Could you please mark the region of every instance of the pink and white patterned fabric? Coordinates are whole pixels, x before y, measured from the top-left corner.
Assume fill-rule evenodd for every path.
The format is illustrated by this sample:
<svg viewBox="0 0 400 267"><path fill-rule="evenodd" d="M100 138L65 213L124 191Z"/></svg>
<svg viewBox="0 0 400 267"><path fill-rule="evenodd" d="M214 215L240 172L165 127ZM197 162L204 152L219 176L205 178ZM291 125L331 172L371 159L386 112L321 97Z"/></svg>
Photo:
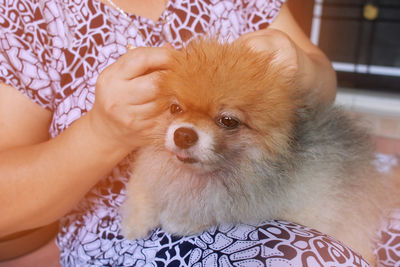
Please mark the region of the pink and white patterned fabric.
<svg viewBox="0 0 400 267"><path fill-rule="evenodd" d="M91 109L95 98L95 83L100 72L126 52L126 45L145 46L160 46L167 41L178 49L195 37L205 35L219 35L223 40L233 41L244 33L266 28L276 17L284 0L224 0L170 0L157 23L136 15L123 16L114 9L95 0L0 0L0 81L9 84L20 91L37 104L54 112L49 132L52 137L57 136L73 122ZM319 232L297 224L280 221L270 221L254 225L219 226L198 236L177 238L156 228L147 239L137 241L127 240L120 233L120 217L118 210L125 197L125 185L128 179L127 162L122 162L108 176L101 180L71 212L61 219L58 243L61 253L62 266L369 266L358 254L339 242ZM399 261L399 250L394 250L384 262Z"/></svg>

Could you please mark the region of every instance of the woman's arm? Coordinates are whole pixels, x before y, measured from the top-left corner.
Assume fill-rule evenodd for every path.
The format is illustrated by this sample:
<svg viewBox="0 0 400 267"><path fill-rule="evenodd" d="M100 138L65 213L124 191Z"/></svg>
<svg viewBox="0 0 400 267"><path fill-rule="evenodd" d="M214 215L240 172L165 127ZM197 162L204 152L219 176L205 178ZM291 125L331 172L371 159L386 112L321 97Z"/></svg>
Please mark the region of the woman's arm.
<svg viewBox="0 0 400 267"><path fill-rule="evenodd" d="M51 113L38 107L15 89L4 84L0 85L0 130L0 213L4 215L0 221L0 236L27 229L45 225L56 220L67 212L106 174L129 153L144 142L147 132L151 130L153 123L148 119L155 115L155 105L153 101L157 88L155 84L157 73L152 71L165 68L168 58L168 51L164 48L141 48L129 52L108 68L100 75L96 89L96 100L92 110L76 121L57 137L49 140L47 134Z"/></svg>
<svg viewBox="0 0 400 267"><path fill-rule="evenodd" d="M52 140L47 140L47 134L51 113L33 103L15 89L5 85L0 85L0 99L2 99L2 105L0 113L0 124L2 125L0 133L0 212L4 215L0 221L0 237L11 233L44 225L56 220L65 213L105 174L123 157L126 152L116 148L107 140L103 140L88 127L87 117L77 121L67 130L59 136Z"/></svg>

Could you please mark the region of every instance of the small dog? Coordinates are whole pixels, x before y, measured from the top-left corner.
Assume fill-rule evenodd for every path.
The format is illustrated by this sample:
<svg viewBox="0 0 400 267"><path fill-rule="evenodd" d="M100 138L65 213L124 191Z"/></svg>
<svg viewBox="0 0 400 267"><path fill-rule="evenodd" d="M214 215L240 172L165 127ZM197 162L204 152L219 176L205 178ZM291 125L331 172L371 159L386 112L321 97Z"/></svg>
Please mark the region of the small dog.
<svg viewBox="0 0 400 267"><path fill-rule="evenodd" d="M391 181L378 176L371 164L373 152L368 134L338 108L319 104L294 83L293 74L272 56L256 52L242 44L222 44L215 40L194 40L184 51L176 51L169 69L161 76L159 106L163 111L158 122L150 145L139 150L132 164L133 174L127 186L127 198L122 208L122 234L128 238L142 238L159 225L170 234L181 235L196 234L212 226L223 224L242 223L255 223L263 220L278 219L296 222L333 236L360 252L368 260L373 261L373 243L386 203L384 199L392 189Z"/></svg>

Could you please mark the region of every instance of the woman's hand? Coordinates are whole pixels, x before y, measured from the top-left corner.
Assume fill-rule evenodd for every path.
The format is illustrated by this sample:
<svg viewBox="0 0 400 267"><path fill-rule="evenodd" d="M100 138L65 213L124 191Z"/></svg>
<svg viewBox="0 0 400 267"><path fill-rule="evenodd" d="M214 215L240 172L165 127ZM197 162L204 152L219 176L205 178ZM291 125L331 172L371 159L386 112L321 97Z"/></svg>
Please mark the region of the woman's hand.
<svg viewBox="0 0 400 267"><path fill-rule="evenodd" d="M237 42L241 42L252 49L257 52L265 53L267 55L274 54L274 61L285 66L287 71L285 74L286 75L294 76L302 67L304 59L304 53L293 41L288 35L283 32L279 30L273 29L268 28L268 29L258 31L245 34L238 38Z"/></svg>
<svg viewBox="0 0 400 267"><path fill-rule="evenodd" d="M134 149L141 145L147 132L152 128L152 117L158 115L153 101L157 92L157 72L166 68L171 50L166 48L139 48L129 51L103 72L98 79L95 103L92 109L83 117L77 120L61 133L48 141L48 129L52 113L42 109L12 87L0 84L0 104L0 125L4 126L0 131L0 139L12 141L0 142L0 203L0 213L8 215L0 221L0 237L16 232L41 226L53 222L71 210L97 182Z"/></svg>
<svg viewBox="0 0 400 267"><path fill-rule="evenodd" d="M52 112L42 110L11 86L0 85L0 97L6 98L0 109L0 124L5 125L0 132L0 137L5 140L14 139L8 144L0 142L0 199L1 205L0 212L7 215L5 219L0 220L0 237L16 232L48 224L55 221L67 212L103 177L131 151L141 145L152 125L152 118L158 114L154 102L157 91L157 81L158 71L165 69L169 60L169 48L138 48L128 52L101 73L96 86L96 98L93 108L84 116L76 121L60 134L49 140L47 134ZM27 123L35 120L35 124Z"/></svg>
<svg viewBox="0 0 400 267"><path fill-rule="evenodd" d="M157 80L159 75L159 71L166 69L168 63L171 49L165 47L161 48L148 48L142 47L129 51L120 58L113 64L106 68L99 76L96 87L96 99L92 110L88 112L91 124L97 134L104 136L105 140L116 142L117 145L124 146L130 150L133 150L144 144L146 137L151 130L154 124L153 118L159 114L154 101L158 90L157 85Z"/></svg>
<svg viewBox="0 0 400 267"><path fill-rule="evenodd" d="M242 42L260 52L271 53L275 53L275 58L280 63L285 64L287 68L286 75L292 75L301 89L307 91L314 96L316 101L331 103L334 101L336 92L336 75L329 60L321 50L313 44L298 25L291 14L286 2L282 7L277 17L267 29L249 33L241 36L237 41Z"/></svg>

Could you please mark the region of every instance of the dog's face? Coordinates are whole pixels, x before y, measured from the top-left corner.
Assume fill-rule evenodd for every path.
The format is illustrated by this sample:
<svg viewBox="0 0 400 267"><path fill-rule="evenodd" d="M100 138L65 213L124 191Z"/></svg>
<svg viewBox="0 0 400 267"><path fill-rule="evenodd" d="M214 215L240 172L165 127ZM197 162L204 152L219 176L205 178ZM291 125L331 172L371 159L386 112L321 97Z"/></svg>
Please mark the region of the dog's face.
<svg viewBox="0 0 400 267"><path fill-rule="evenodd" d="M202 41L191 44L185 51L176 52L170 70L163 75L160 82L160 104L167 112L167 118L161 122L166 132L164 142L165 147L175 159L177 164L184 164L188 167L207 172L227 168L231 169L245 161L268 156L272 157L278 153L283 153L288 144L296 105L293 97L294 93L291 84L280 68L271 63L274 57L254 52L250 49L242 45L222 45L215 41Z"/></svg>

